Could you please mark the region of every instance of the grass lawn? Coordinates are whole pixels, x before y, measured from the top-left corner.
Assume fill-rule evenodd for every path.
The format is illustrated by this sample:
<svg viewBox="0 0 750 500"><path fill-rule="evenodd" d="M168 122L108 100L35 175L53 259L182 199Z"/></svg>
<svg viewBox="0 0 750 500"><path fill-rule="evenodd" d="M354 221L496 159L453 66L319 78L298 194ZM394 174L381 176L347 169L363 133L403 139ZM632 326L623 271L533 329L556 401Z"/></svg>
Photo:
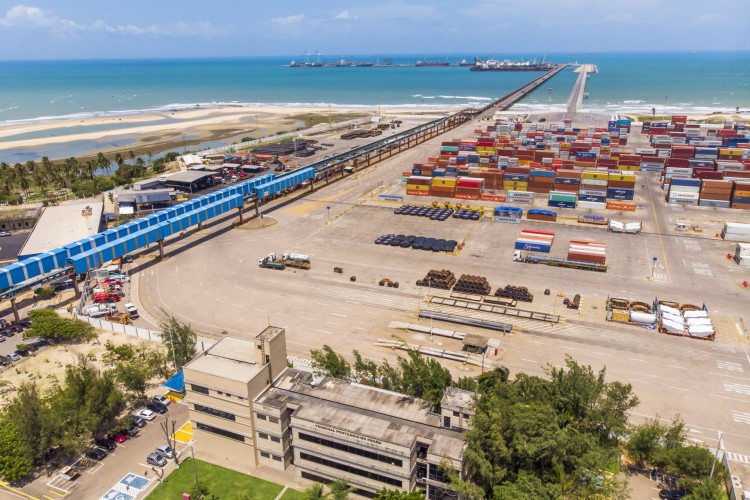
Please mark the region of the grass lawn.
<svg viewBox="0 0 750 500"><path fill-rule="evenodd" d="M221 500L244 499L272 500L282 491L283 486L198 460L195 461L198 477L203 491L204 499L217 499ZM157 486L148 496L148 500L172 500L181 498L183 492L194 494L195 479L192 459L187 459L180 464L180 468L169 474L161 485ZM300 492L288 490L283 498L295 500L303 498Z"/></svg>
<svg viewBox="0 0 750 500"><path fill-rule="evenodd" d="M305 494L302 492L295 490L291 489L287 489L287 490L281 498L281 500L305 500L306 498Z"/></svg>

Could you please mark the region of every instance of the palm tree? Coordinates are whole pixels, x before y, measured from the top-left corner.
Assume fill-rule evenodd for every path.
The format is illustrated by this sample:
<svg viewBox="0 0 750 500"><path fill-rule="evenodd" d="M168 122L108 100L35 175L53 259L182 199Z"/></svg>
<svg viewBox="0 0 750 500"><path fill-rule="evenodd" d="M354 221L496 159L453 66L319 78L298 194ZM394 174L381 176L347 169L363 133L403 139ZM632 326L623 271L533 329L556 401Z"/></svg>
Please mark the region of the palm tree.
<svg viewBox="0 0 750 500"><path fill-rule="evenodd" d="M150 167L152 166L152 162L153 154L149 149L148 151L147 149L146 154L148 158L148 166Z"/></svg>
<svg viewBox="0 0 750 500"><path fill-rule="evenodd" d="M97 161L93 160L89 160L82 166L82 173L90 180L94 180L96 170L98 169Z"/></svg>
<svg viewBox="0 0 750 500"><path fill-rule="evenodd" d="M98 168L102 169L107 171L107 173L110 173L111 167L111 163L109 159L102 153L100 152L97 156L97 160L96 160Z"/></svg>
<svg viewBox="0 0 750 500"><path fill-rule="evenodd" d="M134 161L136 157L135 153L132 151L134 150L130 150L128 153L130 160L134 162Z"/></svg>
<svg viewBox="0 0 750 500"><path fill-rule="evenodd" d="M37 165L35 161L33 160L28 160L25 165L28 173L33 174L35 173L37 169Z"/></svg>
<svg viewBox="0 0 750 500"><path fill-rule="evenodd" d="M324 490L324 486L320 483L315 482L312 486L303 491L306 500L324 500L327 496Z"/></svg>
<svg viewBox="0 0 750 500"><path fill-rule="evenodd" d="M124 164L124 160L123 156L119 153L116 153L115 156L115 162L120 168Z"/></svg>
<svg viewBox="0 0 750 500"><path fill-rule="evenodd" d="M39 188L41 193L44 198L47 193L47 181L46 174L42 171L38 171L34 173L34 174L32 179L34 183Z"/></svg>

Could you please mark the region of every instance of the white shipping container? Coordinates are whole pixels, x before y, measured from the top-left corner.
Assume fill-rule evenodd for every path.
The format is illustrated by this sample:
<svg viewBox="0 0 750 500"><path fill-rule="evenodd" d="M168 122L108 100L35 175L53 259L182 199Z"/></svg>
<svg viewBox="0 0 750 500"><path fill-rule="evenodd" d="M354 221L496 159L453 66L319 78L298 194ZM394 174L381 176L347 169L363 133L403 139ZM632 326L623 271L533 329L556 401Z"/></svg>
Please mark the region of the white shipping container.
<svg viewBox="0 0 750 500"><path fill-rule="evenodd" d="M690 205L697 206L699 201L698 199L689 199L671 198L671 197L667 200L669 204L688 205Z"/></svg>
<svg viewBox="0 0 750 500"><path fill-rule="evenodd" d="M725 222L724 226L723 231L727 233L746 235L750 235L750 224L740 223Z"/></svg>
<svg viewBox="0 0 750 500"><path fill-rule="evenodd" d="M699 197L700 190L700 186L682 186L678 185L670 184L669 196L689 198L694 194L696 199Z"/></svg>
<svg viewBox="0 0 750 500"><path fill-rule="evenodd" d="M737 258L736 256L735 260L739 266L749 266L750 268L750 257L741 257Z"/></svg>
<svg viewBox="0 0 750 500"><path fill-rule="evenodd" d="M594 202L582 201L578 201L577 207L579 208L590 209L606 209L606 203Z"/></svg>
<svg viewBox="0 0 750 500"><path fill-rule="evenodd" d="M607 180L591 179L582 178L580 184L582 186L586 185L589 186L601 186L605 187L609 184Z"/></svg>
<svg viewBox="0 0 750 500"><path fill-rule="evenodd" d="M742 243L737 243L736 250L736 255L742 257L750 257L750 245Z"/></svg>

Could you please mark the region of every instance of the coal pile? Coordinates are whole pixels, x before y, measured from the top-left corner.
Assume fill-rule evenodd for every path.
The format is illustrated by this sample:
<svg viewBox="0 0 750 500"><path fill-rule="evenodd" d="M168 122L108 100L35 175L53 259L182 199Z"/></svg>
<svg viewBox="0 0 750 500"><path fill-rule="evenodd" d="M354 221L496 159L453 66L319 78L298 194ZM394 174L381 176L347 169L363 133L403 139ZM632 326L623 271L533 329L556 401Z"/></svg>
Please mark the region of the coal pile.
<svg viewBox="0 0 750 500"><path fill-rule="evenodd" d="M468 275L465 274L460 276L454 287L453 291L462 293L484 295L489 295L491 292L491 287L484 276Z"/></svg>
<svg viewBox="0 0 750 500"><path fill-rule="evenodd" d="M453 214L453 218L457 218L465 220L473 220L477 221L481 219L482 214L479 210L465 209L462 208L457 210Z"/></svg>
<svg viewBox="0 0 750 500"><path fill-rule="evenodd" d="M298 154L306 150L308 145L305 141L296 141L296 148L293 140L291 142L272 144L264 145L253 149L253 154L262 154L280 156L284 156L292 154L296 151Z"/></svg>
<svg viewBox="0 0 750 500"><path fill-rule="evenodd" d="M446 290L450 290L457 281L453 272L449 270L433 270L435 269L429 271L423 279L416 282L417 286L422 286Z"/></svg>
<svg viewBox="0 0 750 500"><path fill-rule="evenodd" d="M527 287L516 286L512 285L507 285L503 288L498 288L494 294L496 297L509 298L514 299L518 301L525 302L529 302L529 303L533 301L533 294L530 293Z"/></svg>

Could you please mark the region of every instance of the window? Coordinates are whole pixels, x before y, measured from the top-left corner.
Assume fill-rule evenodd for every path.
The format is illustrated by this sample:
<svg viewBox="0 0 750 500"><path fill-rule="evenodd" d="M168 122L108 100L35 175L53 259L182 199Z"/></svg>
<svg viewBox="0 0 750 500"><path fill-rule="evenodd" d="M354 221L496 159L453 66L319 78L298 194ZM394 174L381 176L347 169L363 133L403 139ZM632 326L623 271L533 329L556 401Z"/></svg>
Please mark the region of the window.
<svg viewBox="0 0 750 500"><path fill-rule="evenodd" d="M270 416L268 419L270 422L275 424L279 423L279 419L276 417Z"/></svg>
<svg viewBox="0 0 750 500"><path fill-rule="evenodd" d="M399 459L395 458L375 452L363 449L342 443L337 442L300 432L299 437L301 440L311 442L323 446L381 462L399 467L403 467L403 461Z"/></svg>
<svg viewBox="0 0 750 500"><path fill-rule="evenodd" d="M191 384L191 389L192 391L208 395L209 393L209 389L205 387L194 384Z"/></svg>
<svg viewBox="0 0 750 500"><path fill-rule="evenodd" d="M282 461L281 457L274 455L272 455L273 460L280 462Z"/></svg>
<svg viewBox="0 0 750 500"><path fill-rule="evenodd" d="M260 439L264 439L265 440L269 439L269 435L265 433L259 433L258 436Z"/></svg>
<svg viewBox="0 0 750 500"><path fill-rule="evenodd" d="M196 427L200 430L216 434L238 441L244 442L245 439L244 436L222 429L218 428L198 422L197 421Z"/></svg>
<svg viewBox="0 0 750 500"><path fill-rule="evenodd" d="M194 404L194 409L199 412L228 420L235 421L235 415L233 414L216 409L208 407L198 404Z"/></svg>
<svg viewBox="0 0 750 500"><path fill-rule="evenodd" d="M280 438L273 436L270 437L271 441L276 443L280 443Z"/></svg>
<svg viewBox="0 0 750 500"><path fill-rule="evenodd" d="M465 413L463 415L464 420L465 419L469 419L470 417L470 415Z"/></svg>
<svg viewBox="0 0 750 500"><path fill-rule="evenodd" d="M270 454L268 452L262 451L260 453L261 457L266 458L270 458Z"/></svg>
<svg viewBox="0 0 750 500"><path fill-rule="evenodd" d="M361 469L336 462L320 457L303 452L300 452L300 458L302 459L356 475L394 486L398 488L402 488L402 481L395 479L373 472Z"/></svg>
<svg viewBox="0 0 750 500"><path fill-rule="evenodd" d="M256 417L259 420L263 420L263 421L267 420L267 419L266 415L258 413L257 412Z"/></svg>
<svg viewBox="0 0 750 500"><path fill-rule="evenodd" d="M459 417L460 415L458 411L453 411L453 416L455 417Z"/></svg>

